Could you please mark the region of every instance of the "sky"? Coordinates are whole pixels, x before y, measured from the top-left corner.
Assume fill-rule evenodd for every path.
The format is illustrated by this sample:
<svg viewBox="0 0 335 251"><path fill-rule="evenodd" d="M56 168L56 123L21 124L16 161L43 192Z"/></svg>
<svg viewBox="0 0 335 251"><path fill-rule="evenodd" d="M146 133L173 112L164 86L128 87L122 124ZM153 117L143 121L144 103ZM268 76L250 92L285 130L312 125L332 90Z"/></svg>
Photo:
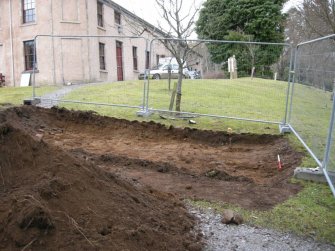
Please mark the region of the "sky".
<svg viewBox="0 0 335 251"><path fill-rule="evenodd" d="M290 0L285 4L284 9L283 11L286 12L292 7L297 6L299 6L302 2L304 0Z"/></svg>
<svg viewBox="0 0 335 251"><path fill-rule="evenodd" d="M159 9L156 5L155 0L112 0L123 7L132 12L141 18L156 26L158 26L159 21L161 18L159 13ZM206 0L188 0L184 0L185 10L189 10L193 3L195 1L195 2L197 6L201 6L201 3L205 1Z"/></svg>
<svg viewBox="0 0 335 251"><path fill-rule="evenodd" d="M155 0L112 0L143 19L156 26L158 26L159 20L161 19L159 13L159 9L156 7ZM303 0L290 0L285 4L283 12L284 10L284 12L288 11L288 9L294 6L298 6L302 1ZM192 4L193 0L184 0L186 6ZM194 0L196 4L200 4L206 0Z"/></svg>

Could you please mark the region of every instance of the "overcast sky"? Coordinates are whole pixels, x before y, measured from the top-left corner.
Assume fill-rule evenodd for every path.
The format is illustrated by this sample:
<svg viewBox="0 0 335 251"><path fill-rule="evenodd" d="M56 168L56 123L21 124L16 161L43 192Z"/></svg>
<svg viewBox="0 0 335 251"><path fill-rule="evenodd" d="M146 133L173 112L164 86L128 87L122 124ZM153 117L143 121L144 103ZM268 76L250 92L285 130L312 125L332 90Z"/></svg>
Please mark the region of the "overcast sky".
<svg viewBox="0 0 335 251"><path fill-rule="evenodd" d="M159 8L156 5L155 0L147 0L143 1L137 0L113 0L113 1L122 6L128 10L134 13L138 16L152 24L156 26L157 26L161 19L159 12ZM184 0L183 4L183 8L186 12L192 8L194 1L199 8L205 0Z"/></svg>
<svg viewBox="0 0 335 251"><path fill-rule="evenodd" d="M128 10L134 13L138 16L152 24L156 26L158 26L159 20L160 20L159 9L156 7L155 0L147 0L143 1L137 0L113 0L113 1L122 6ZM285 4L284 9L285 13L290 7L299 5L299 4L303 0L290 0ZM184 1L186 8L184 9L188 10L188 6L190 6L193 2L193 0L186 0ZM200 4L206 0L195 0L196 4Z"/></svg>

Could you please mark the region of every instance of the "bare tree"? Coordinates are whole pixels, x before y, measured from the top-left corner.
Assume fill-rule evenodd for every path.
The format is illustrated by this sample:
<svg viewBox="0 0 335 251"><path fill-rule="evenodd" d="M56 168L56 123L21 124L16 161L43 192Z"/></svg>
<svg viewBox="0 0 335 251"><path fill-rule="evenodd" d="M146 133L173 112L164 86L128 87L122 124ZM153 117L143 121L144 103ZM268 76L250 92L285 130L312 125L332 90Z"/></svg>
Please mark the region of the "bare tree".
<svg viewBox="0 0 335 251"><path fill-rule="evenodd" d="M334 0L303 0L302 4L298 7L291 8L287 13L288 15L286 23L286 29L285 33L287 42L291 43L296 45L297 44L304 41L335 33L335 9Z"/></svg>
<svg viewBox="0 0 335 251"><path fill-rule="evenodd" d="M158 26L161 30L165 31L166 35L161 41L164 45L176 59L178 65L179 71L177 87L176 107L176 111L181 111L182 86L183 74L183 70L188 58L192 53L194 49L198 44L188 42L187 39L193 34L194 30L195 19L201 7L196 5L194 1L192 6L185 6L186 0L156 0L156 3L161 13L160 13L163 21L165 21Z"/></svg>
<svg viewBox="0 0 335 251"><path fill-rule="evenodd" d="M335 33L335 9L334 0L303 0L302 4L297 8L289 9L286 27L286 33L287 41L295 45L304 41L324 36ZM304 46L299 48L299 56L296 71L296 81L300 83L313 86L325 90L330 90L333 88L334 76L333 68L334 62L334 58L333 53L335 44L335 40L327 40L325 41ZM289 61L289 58L287 54L283 60Z"/></svg>
<svg viewBox="0 0 335 251"><path fill-rule="evenodd" d="M335 26L334 5L334 1L326 0L305 0L303 3L303 9L305 16L306 24L315 34L319 36L323 36L335 33Z"/></svg>

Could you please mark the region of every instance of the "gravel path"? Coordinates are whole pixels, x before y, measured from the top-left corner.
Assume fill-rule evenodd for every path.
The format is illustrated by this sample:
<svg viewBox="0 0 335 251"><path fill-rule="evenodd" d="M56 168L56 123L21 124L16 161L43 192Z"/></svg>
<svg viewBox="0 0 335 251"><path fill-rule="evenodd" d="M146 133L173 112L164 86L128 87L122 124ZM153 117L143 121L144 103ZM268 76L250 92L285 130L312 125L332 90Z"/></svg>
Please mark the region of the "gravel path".
<svg viewBox="0 0 335 251"><path fill-rule="evenodd" d="M206 211L192 208L190 212L200 220L199 227L203 234L206 242L205 251L242 251L251 250L256 251L260 250L275 251L308 251L306 250L315 251L328 251L335 250L335 246L316 242L311 239L298 237L292 234L282 233L272 230L253 227L242 224L238 226L234 225L227 225L220 223L221 215L217 214L211 210L206 210Z"/></svg>
<svg viewBox="0 0 335 251"><path fill-rule="evenodd" d="M66 95L73 91L74 90L87 85L88 84L82 84L78 85L75 85L65 86L60 89L42 96L41 99L41 103L36 106L47 108L50 108L54 106L58 105L58 101L53 101L53 99L61 99Z"/></svg>
<svg viewBox="0 0 335 251"><path fill-rule="evenodd" d="M60 89L56 91L42 96L41 99L41 103L36 106L47 108L50 108L54 106L58 105L59 102L58 101L54 101L54 99L61 99L68 94L74 90L85 86L98 85L102 84L106 84L108 82L99 82L99 83L79 84L64 86Z"/></svg>

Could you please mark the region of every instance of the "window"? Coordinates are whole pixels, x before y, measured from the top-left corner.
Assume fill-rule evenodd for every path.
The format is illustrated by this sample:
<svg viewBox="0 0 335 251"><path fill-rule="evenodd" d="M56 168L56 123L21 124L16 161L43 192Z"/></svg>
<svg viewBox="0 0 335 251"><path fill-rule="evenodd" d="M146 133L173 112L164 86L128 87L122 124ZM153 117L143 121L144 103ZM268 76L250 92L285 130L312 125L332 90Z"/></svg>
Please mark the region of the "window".
<svg viewBox="0 0 335 251"><path fill-rule="evenodd" d="M146 69L149 69L150 61L150 52L148 51L146 51Z"/></svg>
<svg viewBox="0 0 335 251"><path fill-rule="evenodd" d="M98 1L97 4L97 16L98 26L103 27L104 27L103 12L103 3L102 3Z"/></svg>
<svg viewBox="0 0 335 251"><path fill-rule="evenodd" d="M29 40L31 41L24 41L24 51L25 65L25 69L26 71L33 70L34 58L34 40ZM36 58L36 53L35 55L35 70L36 68L37 63Z"/></svg>
<svg viewBox="0 0 335 251"><path fill-rule="evenodd" d="M179 70L179 66L175 64L173 65L172 66L172 70Z"/></svg>
<svg viewBox="0 0 335 251"><path fill-rule="evenodd" d="M160 55L157 54L156 57L156 65L160 64L159 63Z"/></svg>
<svg viewBox="0 0 335 251"><path fill-rule="evenodd" d="M138 64L137 51L137 47L133 46L132 48L133 56L133 70L137 71L138 69Z"/></svg>
<svg viewBox="0 0 335 251"><path fill-rule="evenodd" d="M22 0L22 9L23 23L28 23L35 22L35 0Z"/></svg>
<svg viewBox="0 0 335 251"><path fill-rule="evenodd" d="M116 11L114 11L115 24L117 25L121 25L121 13Z"/></svg>
<svg viewBox="0 0 335 251"><path fill-rule="evenodd" d="M99 43L99 58L100 66L100 70L106 70L105 57L105 44L101 43Z"/></svg>

